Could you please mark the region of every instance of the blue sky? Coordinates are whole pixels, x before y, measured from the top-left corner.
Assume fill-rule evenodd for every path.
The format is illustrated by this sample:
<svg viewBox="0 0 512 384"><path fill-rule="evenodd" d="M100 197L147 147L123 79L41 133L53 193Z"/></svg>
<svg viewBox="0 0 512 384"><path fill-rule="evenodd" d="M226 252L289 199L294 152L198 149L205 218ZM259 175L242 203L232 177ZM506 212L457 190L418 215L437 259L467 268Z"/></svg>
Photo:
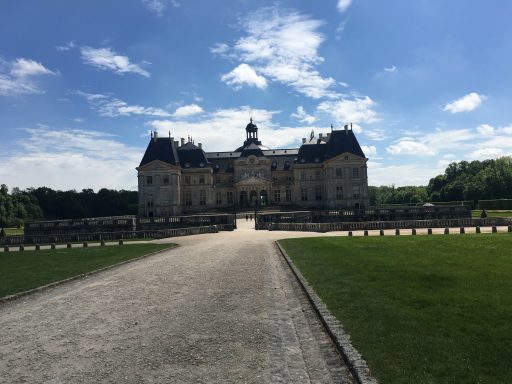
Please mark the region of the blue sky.
<svg viewBox="0 0 512 384"><path fill-rule="evenodd" d="M361 0L285 1L129 0L49 1L28 0L0 2L0 128L0 183L23 188L43 186L62 189L103 188L136 189L136 171L152 130L178 138L191 136L208 151L236 149L245 137L244 129L251 115L260 129L260 139L269 147L295 147L313 130L317 135L351 122L369 162L369 185L423 185L454 161L492 158L512 154L512 38L512 2L468 0L402 0L380 1Z"/></svg>

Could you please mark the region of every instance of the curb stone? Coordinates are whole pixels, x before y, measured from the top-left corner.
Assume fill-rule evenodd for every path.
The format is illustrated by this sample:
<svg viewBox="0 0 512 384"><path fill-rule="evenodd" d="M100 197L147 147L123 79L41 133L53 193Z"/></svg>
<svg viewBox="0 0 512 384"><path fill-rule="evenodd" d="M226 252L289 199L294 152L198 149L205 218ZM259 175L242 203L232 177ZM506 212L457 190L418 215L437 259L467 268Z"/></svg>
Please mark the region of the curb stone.
<svg viewBox="0 0 512 384"><path fill-rule="evenodd" d="M287 254L283 247L276 241L277 247L305 292L307 297L335 345L338 351L347 365L350 371L353 375L358 384L378 384L377 380L372 374L361 354L354 348L350 340L350 336L344 330L342 325L334 315L329 310L297 268Z"/></svg>
<svg viewBox="0 0 512 384"><path fill-rule="evenodd" d="M36 293L45 291L70 282L98 274L99 273L136 261L167 251L177 248L180 245L176 244L175 246L171 247L161 250L142 255L138 257L132 259L126 260L95 270L74 276L38 287L25 291L20 292L10 295L4 297L0 297L0 305L2 305L12 301L14 301L22 297L31 295Z"/></svg>

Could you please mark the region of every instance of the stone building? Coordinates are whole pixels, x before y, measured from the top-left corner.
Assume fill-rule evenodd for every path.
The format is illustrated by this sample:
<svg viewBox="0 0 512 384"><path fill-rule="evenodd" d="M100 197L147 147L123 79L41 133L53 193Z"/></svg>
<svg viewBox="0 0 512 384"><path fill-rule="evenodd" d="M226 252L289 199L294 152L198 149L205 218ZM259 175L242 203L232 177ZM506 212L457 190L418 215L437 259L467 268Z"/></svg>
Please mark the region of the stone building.
<svg viewBox="0 0 512 384"><path fill-rule="evenodd" d="M309 139L303 138L300 148L280 149L270 149L263 145L258 137L258 127L251 121L246 127L246 139L240 147L232 151L220 152L205 152L201 144L195 145L192 139L176 141L171 136L162 138L155 131L138 168L139 216L166 216L184 213L230 210L236 206L240 209L255 206L286 206L298 209L325 209L362 208L368 205L367 160L351 128L346 125L343 130L331 130L328 134L315 137L313 131Z"/></svg>

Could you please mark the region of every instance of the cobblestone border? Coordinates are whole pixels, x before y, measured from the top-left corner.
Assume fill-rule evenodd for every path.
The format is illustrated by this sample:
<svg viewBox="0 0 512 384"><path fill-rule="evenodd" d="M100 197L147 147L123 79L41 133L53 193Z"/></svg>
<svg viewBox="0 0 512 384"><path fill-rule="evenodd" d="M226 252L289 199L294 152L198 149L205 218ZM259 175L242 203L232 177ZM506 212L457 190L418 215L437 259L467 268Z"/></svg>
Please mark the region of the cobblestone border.
<svg viewBox="0 0 512 384"><path fill-rule="evenodd" d="M350 340L350 336L344 331L343 327L336 317L329 311L327 307L306 280L290 258L282 246L276 241L277 247L305 292L307 297L335 345L338 351L344 360L356 380L360 384L378 384L377 380L372 374L361 354L354 348Z"/></svg>
<svg viewBox="0 0 512 384"><path fill-rule="evenodd" d="M80 279L89 277L108 270L133 262L167 251L177 248L180 245L176 244L176 245L165 249L145 254L135 258L123 261L95 270L54 282L38 287L25 291L20 292L10 295L4 297L0 297L0 306L7 303L18 299L22 297L45 291L52 288Z"/></svg>

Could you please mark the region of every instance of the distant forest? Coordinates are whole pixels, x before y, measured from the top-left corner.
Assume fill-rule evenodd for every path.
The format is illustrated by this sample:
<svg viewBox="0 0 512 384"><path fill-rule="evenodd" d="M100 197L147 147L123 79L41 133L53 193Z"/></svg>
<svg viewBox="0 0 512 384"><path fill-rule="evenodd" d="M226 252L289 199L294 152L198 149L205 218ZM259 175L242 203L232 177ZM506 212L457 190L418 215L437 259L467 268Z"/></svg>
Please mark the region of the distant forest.
<svg viewBox="0 0 512 384"><path fill-rule="evenodd" d="M370 205L389 204L403 204L433 202L470 201L475 203L480 200L512 198L512 157L502 157L495 160L491 160L453 163L448 166L444 173L431 179L427 186L410 186L400 187L388 186L369 186ZM137 214L138 195L136 191L102 189L95 193L92 189L62 191L58 191L45 187L22 190L15 188L9 193L8 187L4 183L0 187L0 227L22 226L25 221L41 219L60 219Z"/></svg>

